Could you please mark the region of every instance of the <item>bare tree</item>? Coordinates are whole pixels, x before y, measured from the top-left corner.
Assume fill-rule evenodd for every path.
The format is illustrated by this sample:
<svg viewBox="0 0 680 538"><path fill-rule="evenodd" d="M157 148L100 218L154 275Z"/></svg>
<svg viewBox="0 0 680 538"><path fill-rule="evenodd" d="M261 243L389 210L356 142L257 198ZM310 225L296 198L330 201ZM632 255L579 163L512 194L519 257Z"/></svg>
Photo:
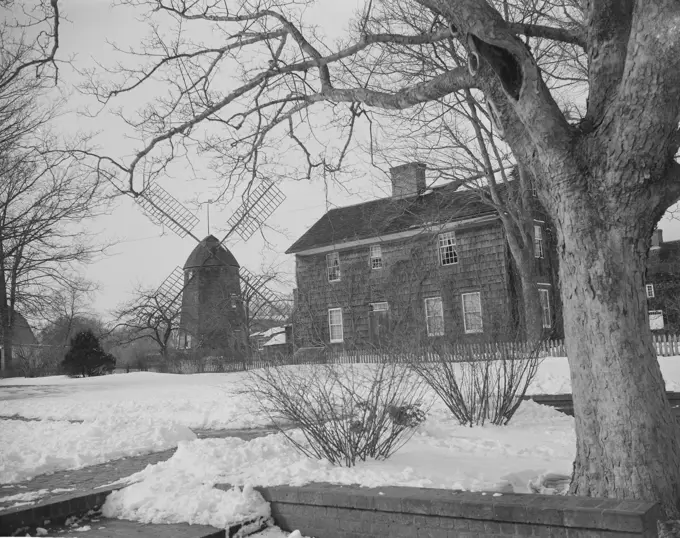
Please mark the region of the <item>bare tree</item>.
<svg viewBox="0 0 680 538"><path fill-rule="evenodd" d="M75 265L90 261L103 247L95 243L92 236L80 227L83 219L93 216L102 209L101 184L96 176L81 168L68 154L36 153L32 152L11 156L16 161L10 170L5 170L0 188L0 308L0 327L2 325L5 368L11 365L11 332L13 312L19 308L28 314L40 312L48 304L54 288L77 285L70 276Z"/></svg>
<svg viewBox="0 0 680 538"><path fill-rule="evenodd" d="M58 320L66 320L68 329L66 338L62 344L67 346L69 337L72 336L71 329L74 320L79 317L83 317L92 316L92 311L90 307L94 294L99 288L98 284L88 279L78 275L71 275L65 281L64 286L53 291L46 308L40 312L41 316L48 326Z"/></svg>
<svg viewBox="0 0 680 538"><path fill-rule="evenodd" d="M30 0L26 1L0 0L0 12L3 22L0 28L0 92L10 91L21 86L22 81L28 79L40 84L47 80L57 81L58 63L57 54L60 44L60 13L58 0Z"/></svg>
<svg viewBox="0 0 680 538"><path fill-rule="evenodd" d="M60 16L58 0L36 0L27 3L5 0L0 6L3 21L0 25L0 166L0 328L2 332L3 368L11 366L12 350L12 328L15 309L19 308L28 314L38 314L48 305L54 289L79 285L71 278L73 265L88 260L98 249L89 244L87 234L74 229L81 219L96 212L101 184L66 147L80 144L81 140L66 144L50 135L49 123L58 112L60 102L47 99L47 90L58 80L58 63L56 55L59 47Z"/></svg>
<svg viewBox="0 0 680 538"><path fill-rule="evenodd" d="M675 160L680 144L680 34L676 31L680 5L668 1L602 0L547 9L543 2L527 4L535 16L517 21L503 3L484 0L412 0L432 18L430 31L415 33L403 25L385 25L380 10L391 2L368 2L354 34L334 48L319 39L305 20L304 4L279 0L254 0L238 4L173 0L129 0L125 3L151 7L151 23L164 17L175 24L172 32L154 32L137 50L133 66L119 71L120 77L105 85L93 81L88 88L104 102L154 81L168 85L158 101L129 119L147 137L131 162L105 161L126 175L129 189L137 194L142 187L134 181L142 164L146 164L147 178L160 175L178 154L193 148L212 153L236 181L271 174L278 156L298 150L310 173L336 171L350 147L349 138L371 108L406 110L466 89L481 90L520 168L531 173L538 197L557 229L560 281L575 406L577 447L571 493L659 501L667 517L680 515L680 443L652 343L644 294L644 268L652 230L667 208L680 198L680 164ZM550 72L537 41L572 47L587 71L587 101L582 119L574 122L558 90L545 84ZM432 44L450 40L467 62L462 67L451 62L445 72L394 70L414 47L432 55ZM308 112L323 102L337 142L320 151L326 142L309 136L315 126ZM200 36L214 36L211 43L192 41L183 28L188 24L205 26Z"/></svg>
<svg viewBox="0 0 680 538"><path fill-rule="evenodd" d="M116 324L113 330L122 329L119 333L118 344L128 344L143 339L152 340L157 346L163 361L168 360L172 339L179 327L180 315L180 309L167 302L163 296L159 295L157 290L147 289L139 287L134 293L134 298L118 308L115 314Z"/></svg>

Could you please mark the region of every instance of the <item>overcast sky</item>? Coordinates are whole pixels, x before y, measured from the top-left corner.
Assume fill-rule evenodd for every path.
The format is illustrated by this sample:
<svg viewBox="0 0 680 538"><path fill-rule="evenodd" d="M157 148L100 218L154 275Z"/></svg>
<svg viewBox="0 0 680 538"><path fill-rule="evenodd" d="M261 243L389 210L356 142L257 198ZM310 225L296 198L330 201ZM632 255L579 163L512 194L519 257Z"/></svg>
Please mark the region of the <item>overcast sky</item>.
<svg viewBox="0 0 680 538"><path fill-rule="evenodd" d="M104 316L127 298L137 284L156 288L175 267L181 266L195 245L194 239L187 237L182 239L150 222L130 198L121 198L111 214L97 219L92 225L104 238L118 241L105 257L88 267L86 276L99 282L101 288L91 309ZM282 183L281 187L288 198L267 223L278 231L266 230L264 238L256 235L246 243L230 241L228 246L242 265L255 272L263 266L275 264L293 280L294 258L282 253L331 207L342 206L388 195L390 190L388 179L357 157L354 163L356 173L343 179L342 185L303 181ZM80 68L92 65L93 60L108 65L114 57L109 40L123 46L136 43L146 32L146 26L135 19L135 13L128 7L111 7L108 0L65 0L62 9L69 20L62 25L61 46L62 58L74 55L73 66ZM136 145L125 136L130 134L121 121L107 113L99 114L95 120L79 116L75 111L94 102L76 94L69 99L69 107L74 111L61 119L57 128L65 132L84 131L98 131L97 141L107 154L128 155ZM341 35L361 0L334 1L327 0L308 15L330 37ZM162 182L162 186L180 200L205 202L211 197L210 182L188 181L177 175ZM214 206L211 210L211 231L218 231L237 205L233 204L221 211ZM661 226L666 239L680 239L680 222L665 219ZM202 220L193 232L201 238L207 234L206 206L190 206ZM64 67L62 87L67 88L77 81L77 74ZM121 106L135 105L122 99Z"/></svg>
<svg viewBox="0 0 680 538"><path fill-rule="evenodd" d="M109 254L87 268L87 276L102 285L92 309L104 316L127 298L136 285L155 287L177 266L181 267L195 245L194 239L187 237L182 239L152 223L139 209L131 198L121 198L111 214L97 219L93 224L103 238L118 241ZM287 248L330 208L386 196L389 192L389 182L375 170L372 182L361 175L344 177L342 185L305 181L285 182L280 186L287 198L267 222L272 228L254 236L245 243L236 239L226 242L240 263L255 273L262 267L277 266L293 281L294 258L283 254ZM123 46L136 43L148 28L136 20L132 11L125 7L111 7L108 0L66 0L63 8L69 20L62 28L61 57L75 56L72 64L79 69L92 65L93 59L102 64L110 64L115 55L107 41ZM96 140L107 155L127 156L137 146L127 138L131 133L119 119L105 112L92 119L77 114L77 110L97 108L91 98L74 94L69 97L69 107L73 112L61 119L57 128L66 132L82 131L99 133ZM206 205L198 206L191 201L204 202L211 198L211 183L207 181L185 181L178 175L163 179L161 186L186 204L201 219L193 233L203 238L207 233ZM355 2L340 2L326 1L324 9L312 13L313 20L333 33L343 31L356 8ZM211 231L221 239L220 231L239 202L235 201L222 211L213 205L210 210ZM65 67L62 72L65 89L70 87L79 77ZM135 104L122 99L121 104L128 107ZM279 291L291 292L292 286Z"/></svg>

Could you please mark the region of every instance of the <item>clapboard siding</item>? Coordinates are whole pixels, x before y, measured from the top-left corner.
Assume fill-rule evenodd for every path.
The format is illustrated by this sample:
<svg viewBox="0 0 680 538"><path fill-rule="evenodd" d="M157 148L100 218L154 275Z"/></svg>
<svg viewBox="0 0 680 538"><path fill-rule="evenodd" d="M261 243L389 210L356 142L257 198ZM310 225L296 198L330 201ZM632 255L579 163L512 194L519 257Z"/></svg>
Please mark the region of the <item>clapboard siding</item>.
<svg viewBox="0 0 680 538"><path fill-rule="evenodd" d="M369 245L346 249L338 248L341 268L341 281L327 282L326 254L296 255L297 299L294 321L296 345L302 346L329 344L328 308L343 308L344 340L343 347L362 346L370 343L369 326L369 303L387 301L390 307L390 320L393 331L419 339L427 338L424 309L424 298L441 296L443 301L446 338L474 342L495 335L509 333L517 329L508 322L513 318L511 314L507 247L503 232L498 221L480 226L456 229L458 264L441 266L438 255L437 233L425 232L412 238L380 243L383 257L383 269L376 270L369 268ZM480 335L464 335L461 293L481 291L484 333Z"/></svg>

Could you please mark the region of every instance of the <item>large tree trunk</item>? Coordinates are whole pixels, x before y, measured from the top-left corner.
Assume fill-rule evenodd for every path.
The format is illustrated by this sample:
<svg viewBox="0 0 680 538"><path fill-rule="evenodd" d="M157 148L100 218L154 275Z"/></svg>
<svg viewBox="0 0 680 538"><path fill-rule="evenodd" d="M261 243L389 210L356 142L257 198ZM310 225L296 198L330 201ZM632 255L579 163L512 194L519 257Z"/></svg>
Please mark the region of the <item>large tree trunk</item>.
<svg viewBox="0 0 680 538"><path fill-rule="evenodd" d="M542 309L541 309L539 293L536 281L535 261L534 254L526 249L520 249L520 252L513 252L513 257L516 263L518 275L520 280L523 309L525 335L528 340L540 340L543 336Z"/></svg>
<svg viewBox="0 0 680 538"><path fill-rule="evenodd" d="M680 497L680 449L677 424L665 394L665 387L649 330L644 280L648 243L651 219L640 207L630 208L637 202L628 200L628 208L621 204L615 218L603 217L595 202L583 202L590 194L563 194L565 199L558 202L560 215L558 229L560 265L559 269L567 346L569 354L577 438L577 450L571 492L579 495L660 501L668 517L677 517Z"/></svg>

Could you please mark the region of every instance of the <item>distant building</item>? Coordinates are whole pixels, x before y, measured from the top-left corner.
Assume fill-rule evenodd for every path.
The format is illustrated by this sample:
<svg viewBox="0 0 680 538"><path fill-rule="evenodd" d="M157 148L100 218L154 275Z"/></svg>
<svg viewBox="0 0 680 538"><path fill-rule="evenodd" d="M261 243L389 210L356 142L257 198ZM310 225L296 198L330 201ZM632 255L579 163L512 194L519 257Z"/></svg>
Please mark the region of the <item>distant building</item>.
<svg viewBox="0 0 680 538"><path fill-rule="evenodd" d="M199 243L189 256L184 266L184 278L185 286L182 298L179 332L179 347L199 351L204 355L212 355L240 359L246 352L245 312L242 300L239 271L240 266L231 252L221 244L215 236L209 235Z"/></svg>
<svg viewBox="0 0 680 538"><path fill-rule="evenodd" d="M497 211L481 201L478 193L451 184L427 189L425 182L425 165L417 162L391 168L393 189L391 197L331 210L321 217L286 253L295 254L297 284L293 322L295 347L331 346L345 348L380 347L397 338L412 342L441 341L471 343L489 340L511 339L522 334L521 286ZM557 289L554 234L539 209L533 214L535 281L541 303L545 334L561 336L562 326Z"/></svg>
<svg viewBox="0 0 680 538"><path fill-rule="evenodd" d="M14 354L21 348L27 346L34 346L37 344L37 340L29 324L23 315L15 311L13 315L12 332L12 339ZM3 349L0 341L0 362L1 370L5 370L7 367ZM2 336L2 328L0 328L0 339Z"/></svg>
<svg viewBox="0 0 680 538"><path fill-rule="evenodd" d="M664 242L662 230L658 229L653 232L652 239L652 244L649 252L647 266L645 282L645 290L649 315L650 328L654 331L661 331L675 333L680 332L680 240Z"/></svg>
<svg viewBox="0 0 680 538"><path fill-rule="evenodd" d="M278 326L270 328L264 331L253 333L250 336L252 354L254 358L266 360L274 359L278 356L287 356L291 355L293 351L292 338L292 326L288 325L284 326Z"/></svg>

